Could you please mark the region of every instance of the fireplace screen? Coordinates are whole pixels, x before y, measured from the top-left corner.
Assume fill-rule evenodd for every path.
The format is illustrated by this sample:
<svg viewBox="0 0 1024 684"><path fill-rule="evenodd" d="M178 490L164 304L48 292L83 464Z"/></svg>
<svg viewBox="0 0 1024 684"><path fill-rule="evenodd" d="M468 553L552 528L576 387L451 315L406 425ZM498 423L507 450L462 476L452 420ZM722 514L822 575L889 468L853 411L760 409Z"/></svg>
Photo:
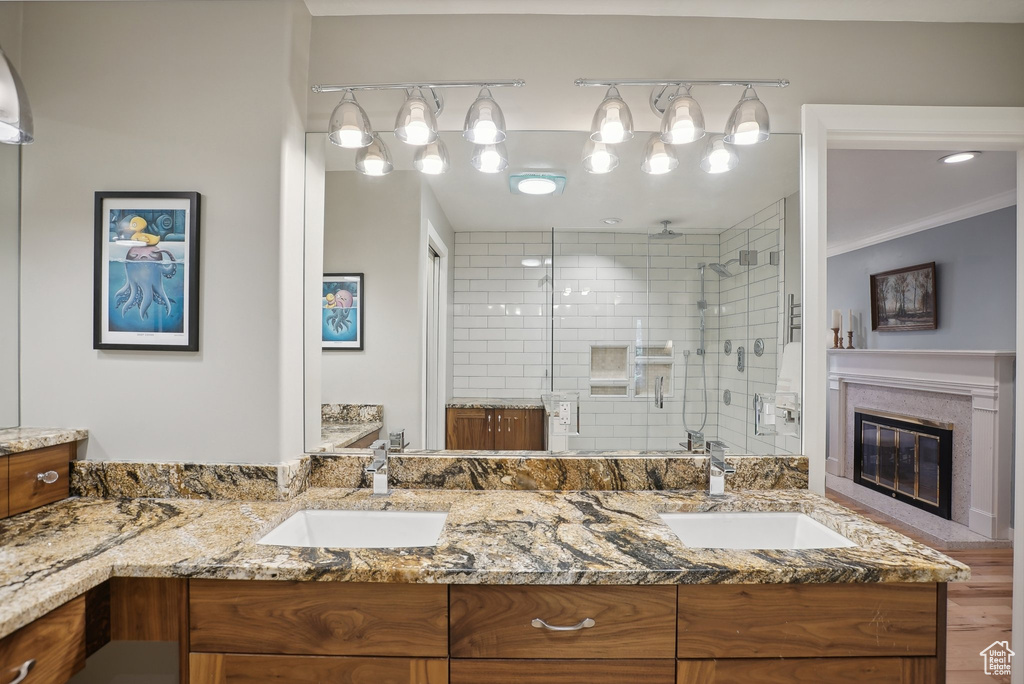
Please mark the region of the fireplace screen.
<svg viewBox="0 0 1024 684"><path fill-rule="evenodd" d="M951 516L952 425L910 417L856 410L855 417L854 481L859 484L881 492L947 519Z"/></svg>

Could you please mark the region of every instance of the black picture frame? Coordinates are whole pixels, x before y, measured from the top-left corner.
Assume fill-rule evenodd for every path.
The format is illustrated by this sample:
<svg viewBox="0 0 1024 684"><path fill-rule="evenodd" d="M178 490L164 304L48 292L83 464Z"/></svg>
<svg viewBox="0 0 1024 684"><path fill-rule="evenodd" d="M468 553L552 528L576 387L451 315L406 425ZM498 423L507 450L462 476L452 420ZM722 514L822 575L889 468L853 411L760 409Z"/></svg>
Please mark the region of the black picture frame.
<svg viewBox="0 0 1024 684"><path fill-rule="evenodd" d="M322 349L332 351L363 351L365 342L365 279L363 273L323 273L321 300L321 333ZM351 295L347 306L342 306L338 294L343 291ZM355 308L355 317L351 315Z"/></svg>
<svg viewBox="0 0 1024 684"><path fill-rule="evenodd" d="M130 350L194 352L199 350L200 234L201 194L189 191L99 191L95 193L94 238L94 303L93 348L99 350Z"/></svg>
<svg viewBox="0 0 1024 684"><path fill-rule="evenodd" d="M935 262L929 262L870 275L870 298L872 330L883 332L895 332L929 330L937 329L938 320L937 309L937 282ZM913 309L907 308L903 313L895 312L892 317L887 314L889 294L894 294L894 302L901 302L905 309L906 295L913 288L911 296Z"/></svg>

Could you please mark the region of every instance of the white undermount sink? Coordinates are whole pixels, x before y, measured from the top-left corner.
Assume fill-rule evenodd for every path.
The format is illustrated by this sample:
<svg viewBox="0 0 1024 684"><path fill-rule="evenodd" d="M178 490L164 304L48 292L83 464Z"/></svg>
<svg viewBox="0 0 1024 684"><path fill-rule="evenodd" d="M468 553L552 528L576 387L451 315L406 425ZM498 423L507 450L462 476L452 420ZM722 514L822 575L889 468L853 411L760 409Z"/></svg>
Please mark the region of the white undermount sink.
<svg viewBox="0 0 1024 684"><path fill-rule="evenodd" d="M436 546L447 517L447 512L335 510L301 510L292 515L259 540L259 544L285 546L346 548L391 548Z"/></svg>
<svg viewBox="0 0 1024 684"><path fill-rule="evenodd" d="M742 549L752 550L837 548L855 546L850 540L802 513L794 512L696 512L692 513L664 513L659 516L686 546L697 548Z"/></svg>

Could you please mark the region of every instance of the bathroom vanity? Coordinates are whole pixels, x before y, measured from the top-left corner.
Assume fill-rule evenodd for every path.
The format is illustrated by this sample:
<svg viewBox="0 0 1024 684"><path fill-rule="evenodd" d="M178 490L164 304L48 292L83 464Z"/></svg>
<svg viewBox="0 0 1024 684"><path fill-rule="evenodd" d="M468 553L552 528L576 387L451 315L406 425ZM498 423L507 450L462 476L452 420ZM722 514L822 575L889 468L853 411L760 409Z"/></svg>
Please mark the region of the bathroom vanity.
<svg viewBox="0 0 1024 684"><path fill-rule="evenodd" d="M341 680L411 684L469 683L676 682L815 681L941 683L944 659L945 583L967 578L967 567L804 490L747 490L714 497L695 491L538 491L394 490L388 497L374 497L365 489L313 488L280 500L73 498L0 522L6 553L0 564L0 668L17 668L34 659L40 669L25 683L62 682L108 639L178 640L181 649L182 681L204 684ZM408 548L328 548L259 544L260 538L283 521L302 510L437 511L447 515L435 546ZM757 550L685 547L659 514L711 511L799 511L853 543L843 548Z"/></svg>
<svg viewBox="0 0 1024 684"><path fill-rule="evenodd" d="M545 412L541 401L490 399L460 399L449 402L446 406L446 448L450 450L505 451L539 451L545 449Z"/></svg>
<svg viewBox="0 0 1024 684"><path fill-rule="evenodd" d="M0 518L18 514L68 497L70 463L76 459L77 440L86 438L86 431L31 428L0 429Z"/></svg>

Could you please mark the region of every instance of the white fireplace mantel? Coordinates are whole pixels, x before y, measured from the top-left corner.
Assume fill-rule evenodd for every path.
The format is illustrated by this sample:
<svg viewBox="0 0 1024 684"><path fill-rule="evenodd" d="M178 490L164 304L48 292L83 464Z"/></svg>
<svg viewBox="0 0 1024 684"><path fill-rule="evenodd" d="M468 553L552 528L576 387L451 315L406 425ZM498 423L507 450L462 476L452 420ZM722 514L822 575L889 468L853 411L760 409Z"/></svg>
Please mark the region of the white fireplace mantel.
<svg viewBox="0 0 1024 684"><path fill-rule="evenodd" d="M829 397L830 401L829 422L830 434L827 473L850 478L853 473L846 473L847 415L853 408L846 405L846 386L852 384L969 396L972 404L970 478L971 491L969 529L992 539L1007 539L1010 532L1010 491L1014 410L1013 391L1015 355L1012 351L902 350L830 350L828 354Z"/></svg>

